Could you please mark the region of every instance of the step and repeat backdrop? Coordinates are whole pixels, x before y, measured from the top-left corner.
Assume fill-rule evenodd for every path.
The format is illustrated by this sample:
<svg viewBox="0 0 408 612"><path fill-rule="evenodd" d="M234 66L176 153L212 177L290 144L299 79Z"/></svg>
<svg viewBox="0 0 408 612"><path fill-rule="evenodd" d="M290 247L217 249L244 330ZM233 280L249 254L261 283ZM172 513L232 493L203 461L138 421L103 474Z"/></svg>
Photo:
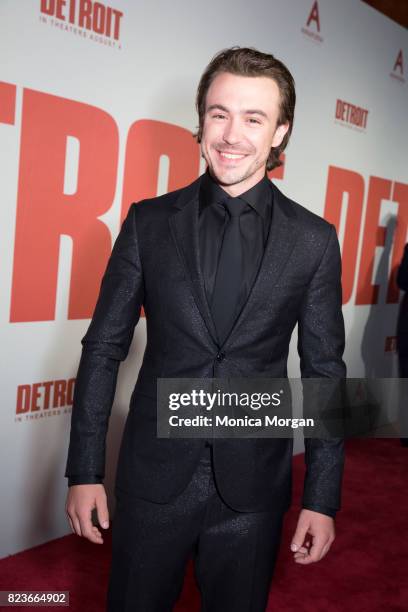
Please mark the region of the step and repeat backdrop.
<svg viewBox="0 0 408 612"><path fill-rule="evenodd" d="M344 307L347 336L346 359L350 376L396 376L395 340L399 295L394 276L407 238L408 218L408 32L359 0L296 0L226 0L222 2L111 0L107 3L84 0L0 0L0 245L0 305L2 402L0 416L1 521L0 558L70 532L64 514L66 487L64 472L76 371L80 354L80 341L89 324L105 265L121 222L132 202L181 187L196 179L204 169L197 143L191 135L196 130L195 91L201 73L215 52L233 45L254 46L283 60L296 78L298 100L293 134L281 168L271 177L284 193L336 225L342 247ZM112 487L119 441L129 398L145 347L145 319L140 319L128 359L121 369L108 438L107 486ZM295 332L288 366L291 377L299 375Z"/></svg>

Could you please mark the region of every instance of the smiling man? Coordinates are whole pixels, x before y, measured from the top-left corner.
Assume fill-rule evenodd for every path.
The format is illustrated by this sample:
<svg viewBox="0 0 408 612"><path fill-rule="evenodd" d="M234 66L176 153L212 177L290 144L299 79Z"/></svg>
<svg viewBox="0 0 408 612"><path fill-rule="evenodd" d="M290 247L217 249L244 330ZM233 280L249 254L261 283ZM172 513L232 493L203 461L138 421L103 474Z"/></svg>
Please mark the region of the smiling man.
<svg viewBox="0 0 408 612"><path fill-rule="evenodd" d="M206 105L201 140L202 153L208 165L209 173L230 196L238 196L255 185L264 178L271 147L278 148L289 128L289 121L279 125L280 94L278 84L267 76L250 77L227 73L217 74L209 87L206 98Z"/></svg>
<svg viewBox="0 0 408 612"><path fill-rule="evenodd" d="M161 439L156 436L157 378L286 377L290 338L296 325L302 377L344 378L344 328L341 307L341 259L335 227L284 196L265 174L280 163L278 158L288 143L294 119L295 93L293 78L285 66L273 56L249 48L233 48L220 52L210 63L200 80L197 96L199 127L197 138L208 167L203 177L179 191L132 205L114 247L104 278L92 321L83 341L83 352L77 378L67 470L70 485L66 508L73 531L95 543L103 543L101 530L91 524L91 509L96 508L100 527L107 528L109 520L104 487L105 441L119 363L126 357L143 304L147 321L147 347L132 397L120 451L115 490L117 501L113 530L113 554L108 596L108 611L164 612L173 609L181 590L187 561L193 555L198 585L206 612L264 612L281 537L283 517L291 502L292 439ZM323 559L335 538L334 517L339 508L344 446L340 440L306 440L306 476L298 524L290 544L296 564L309 564Z"/></svg>

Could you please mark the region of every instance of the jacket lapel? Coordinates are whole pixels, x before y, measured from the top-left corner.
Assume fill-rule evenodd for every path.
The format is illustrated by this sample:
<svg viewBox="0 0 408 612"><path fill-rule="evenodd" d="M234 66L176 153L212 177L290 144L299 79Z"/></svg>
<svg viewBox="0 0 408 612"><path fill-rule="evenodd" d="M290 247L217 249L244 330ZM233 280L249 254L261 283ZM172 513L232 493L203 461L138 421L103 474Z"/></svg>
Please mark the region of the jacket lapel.
<svg viewBox="0 0 408 612"><path fill-rule="evenodd" d="M199 190L201 181L201 177L185 189L182 190L174 206L179 209L175 214L170 217L169 222L172 235L182 263L187 273L187 277L190 283L195 301L213 340L218 345L217 333L206 296L205 286L200 264L199 253L198 221L199 209Z"/></svg>

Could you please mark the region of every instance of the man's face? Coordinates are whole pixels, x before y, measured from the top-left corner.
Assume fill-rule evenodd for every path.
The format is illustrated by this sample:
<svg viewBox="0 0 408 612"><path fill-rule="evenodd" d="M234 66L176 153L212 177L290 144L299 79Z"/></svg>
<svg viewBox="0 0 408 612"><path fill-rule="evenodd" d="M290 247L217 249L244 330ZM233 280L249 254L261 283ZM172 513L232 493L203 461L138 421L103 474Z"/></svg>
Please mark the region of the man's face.
<svg viewBox="0 0 408 612"><path fill-rule="evenodd" d="M207 93L201 145L201 152L207 163L212 177L232 196L237 196L246 191L258 182L265 174L267 161L271 147L278 147L289 127L287 123L276 128L279 111L280 96L278 87L275 81L268 77L251 77L239 76L229 73L220 73L212 82Z"/></svg>

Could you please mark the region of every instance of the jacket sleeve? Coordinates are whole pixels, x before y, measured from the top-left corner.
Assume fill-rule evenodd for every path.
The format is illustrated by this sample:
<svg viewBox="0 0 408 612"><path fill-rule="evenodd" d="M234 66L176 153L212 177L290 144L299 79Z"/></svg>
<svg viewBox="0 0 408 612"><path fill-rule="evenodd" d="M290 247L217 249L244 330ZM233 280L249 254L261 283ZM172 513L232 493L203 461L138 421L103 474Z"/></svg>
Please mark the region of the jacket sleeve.
<svg viewBox="0 0 408 612"><path fill-rule="evenodd" d="M408 292L408 243L405 246L403 257L397 272L397 283L399 288L404 291Z"/></svg>
<svg viewBox="0 0 408 612"><path fill-rule="evenodd" d="M135 203L130 209L115 243L102 281L99 295L93 316L87 332L82 341L83 348L76 381L72 413L70 439L65 476L69 477L69 485L102 482L105 471L105 450L107 429L115 392L119 364L127 356L144 299L144 284L135 223Z"/></svg>
<svg viewBox="0 0 408 612"><path fill-rule="evenodd" d="M335 228L331 225L326 246L317 269L312 278L304 298L298 323L298 348L302 378L328 378L341 379L346 377L346 367L342 358L345 342L344 322L342 312L341 268L341 254ZM302 507L334 517L340 507L342 478L344 461L344 440L340 438L321 439L308 437L305 441L305 455L306 471L302 503Z"/></svg>

